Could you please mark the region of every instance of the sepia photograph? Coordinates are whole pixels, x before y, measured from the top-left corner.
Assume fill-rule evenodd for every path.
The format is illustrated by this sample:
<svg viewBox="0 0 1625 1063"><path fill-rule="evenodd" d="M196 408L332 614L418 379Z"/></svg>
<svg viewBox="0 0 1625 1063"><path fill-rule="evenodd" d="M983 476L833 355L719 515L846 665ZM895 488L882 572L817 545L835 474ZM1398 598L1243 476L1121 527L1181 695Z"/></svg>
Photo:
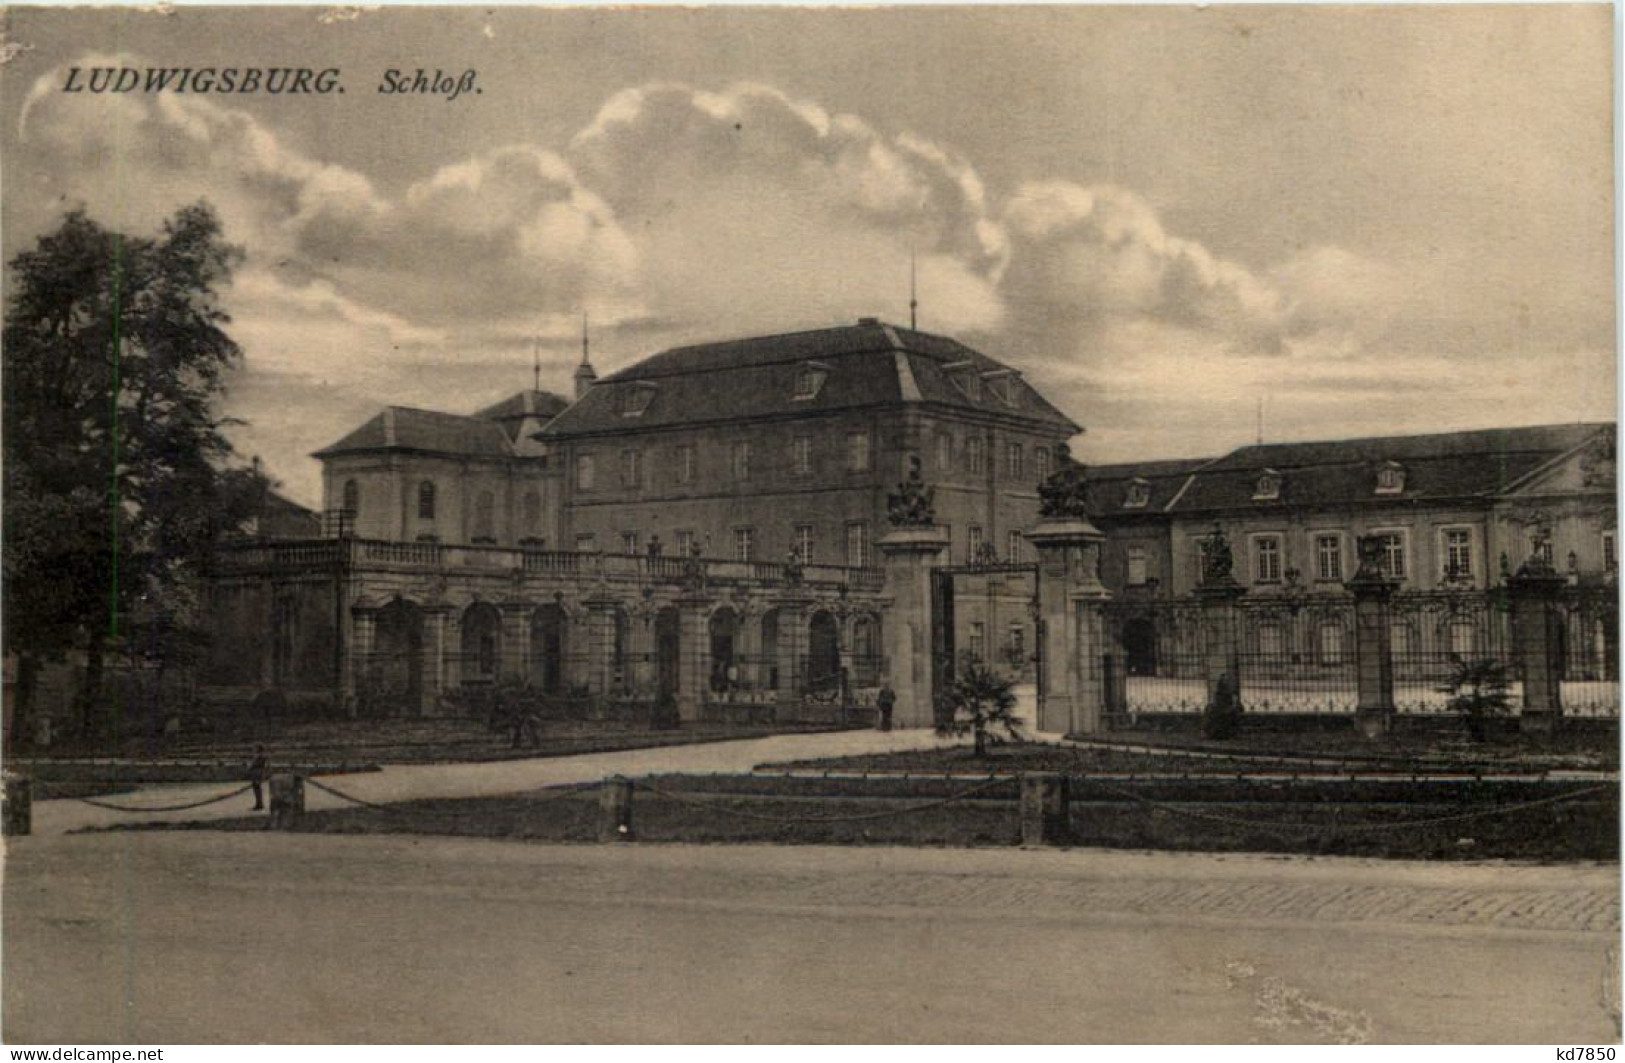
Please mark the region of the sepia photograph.
<svg viewBox="0 0 1625 1063"><path fill-rule="evenodd" d="M198 6L140 5L0 9L3 776L0 1037L8 1046L128 1045L144 1061L171 1045L711 1044L1618 1045L1621 1040L1615 9L1612 5Z"/></svg>

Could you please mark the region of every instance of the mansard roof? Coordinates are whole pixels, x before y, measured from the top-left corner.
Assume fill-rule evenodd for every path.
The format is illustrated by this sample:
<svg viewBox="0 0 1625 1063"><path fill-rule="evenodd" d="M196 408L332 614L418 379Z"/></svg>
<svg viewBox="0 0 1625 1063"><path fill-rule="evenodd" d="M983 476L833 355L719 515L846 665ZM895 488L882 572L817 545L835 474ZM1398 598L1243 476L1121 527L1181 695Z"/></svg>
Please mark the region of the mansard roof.
<svg viewBox="0 0 1625 1063"><path fill-rule="evenodd" d="M1122 504L1127 482L1137 476L1152 483L1152 498L1144 510L1185 516L1286 507L1347 507L1493 498L1515 488L1523 480L1616 426L1604 422L1246 446L1214 459L1185 462L1152 462L1090 467L1090 507L1103 518L1126 514ZM1391 461L1404 470L1402 491L1377 493L1377 471ZM1279 498L1258 499L1259 478L1268 469L1281 475Z"/></svg>
<svg viewBox="0 0 1625 1063"><path fill-rule="evenodd" d="M532 389L526 389L474 414L476 418L495 421L503 425L510 439L515 437L519 427L526 419L535 418L545 424L569 406L569 400L552 392Z"/></svg>
<svg viewBox="0 0 1625 1063"><path fill-rule="evenodd" d="M661 352L603 379L545 428L544 437L624 430L629 426L662 427L905 403L927 403L1028 421L1070 436L1081 429L1033 389L1015 370L953 339L866 319L853 325L679 347ZM827 372L824 381L811 398L796 398L796 375L810 363ZM973 374L979 381L1008 380L1009 398L985 386L979 396L953 383L956 374ZM654 393L651 400L632 411L616 396L631 389Z"/></svg>

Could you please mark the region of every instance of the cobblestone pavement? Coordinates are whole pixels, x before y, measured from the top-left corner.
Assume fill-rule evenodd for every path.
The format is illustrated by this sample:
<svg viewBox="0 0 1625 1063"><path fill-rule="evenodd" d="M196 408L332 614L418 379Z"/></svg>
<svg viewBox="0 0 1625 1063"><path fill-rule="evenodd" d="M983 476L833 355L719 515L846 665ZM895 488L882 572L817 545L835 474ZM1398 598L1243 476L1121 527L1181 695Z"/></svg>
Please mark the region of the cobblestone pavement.
<svg viewBox="0 0 1625 1063"><path fill-rule="evenodd" d="M14 838L7 857L5 1032L11 1043L274 1041L721 1041L1598 1042L1619 1037L1618 868L1040 850L941 850L747 846L538 846L464 839L199 833Z"/></svg>

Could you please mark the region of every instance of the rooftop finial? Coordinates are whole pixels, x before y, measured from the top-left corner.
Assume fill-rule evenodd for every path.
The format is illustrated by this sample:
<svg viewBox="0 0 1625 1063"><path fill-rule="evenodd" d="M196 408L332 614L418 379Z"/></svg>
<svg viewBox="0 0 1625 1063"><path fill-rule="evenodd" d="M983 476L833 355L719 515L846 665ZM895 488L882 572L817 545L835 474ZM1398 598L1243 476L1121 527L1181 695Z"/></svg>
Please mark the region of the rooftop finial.
<svg viewBox="0 0 1625 1063"><path fill-rule="evenodd" d="M540 391L541 362L540 353L540 334L533 339L533 391Z"/></svg>
<svg viewBox="0 0 1625 1063"><path fill-rule="evenodd" d="M917 252L911 248L910 271L910 329L917 332L917 311L918 307L917 290Z"/></svg>
<svg viewBox="0 0 1625 1063"><path fill-rule="evenodd" d="M589 312L584 309L582 316L582 365L589 365Z"/></svg>
<svg viewBox="0 0 1625 1063"><path fill-rule="evenodd" d="M596 379L596 374L590 364L589 357L589 341L588 337L589 321L588 312L583 309L582 320L582 360L574 374L575 390L575 396L579 401L591 388Z"/></svg>

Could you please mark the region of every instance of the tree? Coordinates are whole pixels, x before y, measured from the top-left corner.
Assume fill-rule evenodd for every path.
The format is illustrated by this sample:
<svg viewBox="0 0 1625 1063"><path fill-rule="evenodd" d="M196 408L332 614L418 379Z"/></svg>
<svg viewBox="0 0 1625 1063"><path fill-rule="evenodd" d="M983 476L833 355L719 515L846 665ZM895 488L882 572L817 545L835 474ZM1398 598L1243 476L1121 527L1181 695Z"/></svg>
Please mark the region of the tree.
<svg viewBox="0 0 1625 1063"><path fill-rule="evenodd" d="M101 692L104 654L123 648L128 615L167 617L158 627L173 636L177 621L170 603L178 586L195 576L220 537L236 529L261 505L269 485L259 468L238 463L215 410L227 370L241 358L241 350L222 328L230 321L217 299L243 252L225 242L213 209L202 203L179 210L152 238L107 231L79 209L12 261L4 343L4 571L8 650L18 655L20 688L14 712L14 739L25 725L37 663L80 647L86 660L80 724L88 729Z"/></svg>
<svg viewBox="0 0 1625 1063"><path fill-rule="evenodd" d="M1022 721L1013 713L1017 702L1011 679L985 665L974 655L967 653L961 659L961 665L945 696L952 714L945 717L936 728L938 734L960 737L970 733L974 740L974 756L979 759L987 757L990 745L1009 739L1019 741ZM996 735L995 729L1004 732Z"/></svg>
<svg viewBox="0 0 1625 1063"><path fill-rule="evenodd" d="M1446 706L1449 711L1461 714L1473 741L1483 741L1487 733L1486 723L1490 718L1507 715L1511 708L1507 670L1503 664L1491 658L1468 659L1452 656L1454 671L1449 681L1438 689L1449 696Z"/></svg>

